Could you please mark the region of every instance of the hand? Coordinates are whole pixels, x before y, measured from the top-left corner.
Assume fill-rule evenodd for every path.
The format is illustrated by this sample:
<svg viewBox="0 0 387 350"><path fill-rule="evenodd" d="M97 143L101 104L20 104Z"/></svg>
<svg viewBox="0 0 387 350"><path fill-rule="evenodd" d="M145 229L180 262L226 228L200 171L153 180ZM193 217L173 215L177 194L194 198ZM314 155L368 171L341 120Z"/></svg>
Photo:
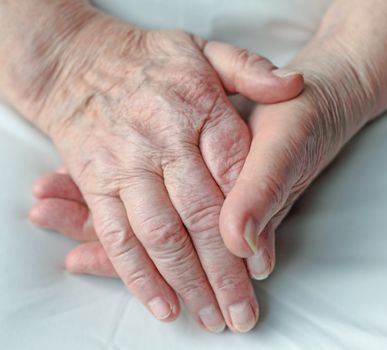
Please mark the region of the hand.
<svg viewBox="0 0 387 350"><path fill-rule="evenodd" d="M387 43L387 28L385 20L387 13L387 4L378 0L366 5L378 11L366 11L364 1L336 1L329 10L316 36L289 66L304 73L305 87L303 94L291 101L265 106L258 106L252 114L250 125L253 140L249 154L234 187L228 195L222 208L220 219L220 229L226 246L237 256L248 258L249 271L256 279L265 278L272 272L275 262L275 252L274 237L276 229L299 196L330 162L347 142L368 122L387 109L387 71L385 50L381 49L379 43Z"/></svg>
<svg viewBox="0 0 387 350"><path fill-rule="evenodd" d="M291 64L305 72L306 88L303 94L294 100L270 106L260 106L255 109L250 120L253 139L250 153L235 186L227 198L222 209L221 223L223 236L228 247L237 255L247 257L250 274L257 279L266 278L273 269L275 261L274 236L275 230L286 215L295 201L351 137L359 131L365 123L387 108L387 101L383 100L387 92L386 86L382 87L372 84L370 80L358 81L355 68L351 66L352 58L343 54L343 47L335 40L327 40L322 45L309 47ZM66 174L53 173L39 179L34 185L34 193L39 200L31 212L33 221L42 226L59 231L77 240L87 242L81 244L68 255L66 265L70 271L100 275L115 276L116 274L102 246L96 239L90 213L84 206L82 197L70 176ZM387 75L382 66L378 66L380 73L364 71L364 80L368 76ZM319 61L310 63L310 55L321 57ZM352 86L350 90L343 89L343 86ZM324 56L322 52L334 52ZM251 217L254 221L248 222ZM248 236L243 235L244 230Z"/></svg>
<svg viewBox="0 0 387 350"><path fill-rule="evenodd" d="M348 16L337 22L343 25L340 30L331 25L330 19L337 20L337 16L330 16L336 13L347 14L346 6L352 8L353 3L338 2L329 12L327 18L315 39L309 44L290 65L304 72L307 87L302 95L294 100L275 105L257 107L250 121L253 137L252 147L242 172L235 186L227 198L222 210L221 221L222 233L228 248L239 256L249 256L248 265L251 273L258 279L266 277L272 270L275 262L274 239L274 231L299 196L352 136L356 134L366 123L387 108L387 68L384 63L384 54L375 43L381 37L372 37L367 29L370 23L384 23L383 15L378 18L370 20L369 15L361 11L362 3ZM73 216L60 201L51 207L44 205L45 201L40 201L35 208L36 217L41 224L62 231L67 231L59 218L49 221L55 214L67 212L69 218ZM38 187L42 197L69 198L65 189L74 186L69 177L61 180L54 176L38 181ZM75 252L69 263L73 270L103 274L105 263L91 258L86 262L82 255ZM367 28L360 28L353 43L353 23L364 23ZM54 184L65 180L65 184L60 188ZM367 51L363 46L367 42ZM332 36L332 30L336 35Z"/></svg>
<svg viewBox="0 0 387 350"><path fill-rule="evenodd" d="M39 115L58 116L41 122L63 156L70 173L87 204L78 214L90 209L96 233L117 273L135 296L141 300L158 319L171 320L178 316L179 306L175 291L180 295L198 324L212 332L224 329L224 321L234 331L247 331L253 327L258 317L258 306L244 261L234 256L225 248L218 229L219 215L223 200L238 175L248 151L250 141L248 129L229 102L225 93L240 93L259 102L276 102L297 96L303 87L302 77L296 74L279 77L273 73L274 66L264 58L220 43L207 42L186 33L175 31L143 31L102 15L95 15L70 42L69 54L54 64L60 68L53 80L50 74L42 85L53 87L46 94Z"/></svg>

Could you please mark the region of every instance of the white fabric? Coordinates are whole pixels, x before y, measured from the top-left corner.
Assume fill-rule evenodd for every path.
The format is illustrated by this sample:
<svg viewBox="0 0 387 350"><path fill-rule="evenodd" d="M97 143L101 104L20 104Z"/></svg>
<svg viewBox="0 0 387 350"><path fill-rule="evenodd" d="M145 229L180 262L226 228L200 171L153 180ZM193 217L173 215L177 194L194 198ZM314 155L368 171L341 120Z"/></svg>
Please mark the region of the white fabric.
<svg viewBox="0 0 387 350"><path fill-rule="evenodd" d="M276 271L268 281L254 283L261 306L261 319L257 328L248 334L239 335L228 332L218 335L207 334L199 329L184 311L178 321L167 325L157 322L130 294L118 280L71 275L63 270L63 258L75 243L59 235L32 227L26 220L26 212L33 202L30 190L34 179L61 163L48 140L21 119L7 105L0 106L0 350L54 350L189 349L287 350L306 349L387 349L387 252L387 214L387 184L386 180L387 118L382 118L365 129L342 153L337 160L316 182L301 199L278 233L278 261ZM174 1L141 0L101 1L99 5L112 13L145 27L181 27L206 37L220 39L256 50L273 58L278 65L284 64L310 37L329 1L288 0L254 1L199 0Z"/></svg>

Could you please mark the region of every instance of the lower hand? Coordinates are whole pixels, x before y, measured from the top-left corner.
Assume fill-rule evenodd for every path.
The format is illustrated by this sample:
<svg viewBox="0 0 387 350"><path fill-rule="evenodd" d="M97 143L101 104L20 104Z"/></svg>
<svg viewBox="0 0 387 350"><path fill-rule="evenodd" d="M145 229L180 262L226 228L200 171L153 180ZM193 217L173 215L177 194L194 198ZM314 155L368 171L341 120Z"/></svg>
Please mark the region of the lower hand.
<svg viewBox="0 0 387 350"><path fill-rule="evenodd" d="M364 3L360 1L336 1L332 5L322 23L317 35L299 54L290 64L290 68L304 72L305 88L303 93L295 99L277 104L256 107L249 121L253 139L249 154L234 187L228 195L222 208L220 219L220 230L226 245L235 255L246 258L250 273L257 279L266 278L273 270L275 263L275 231L296 200L332 160L346 143L370 121L387 109L387 76L386 53L380 46L381 42L387 42L387 27L385 21L387 6L384 2L373 1L372 5L380 9L380 13L364 11Z"/></svg>

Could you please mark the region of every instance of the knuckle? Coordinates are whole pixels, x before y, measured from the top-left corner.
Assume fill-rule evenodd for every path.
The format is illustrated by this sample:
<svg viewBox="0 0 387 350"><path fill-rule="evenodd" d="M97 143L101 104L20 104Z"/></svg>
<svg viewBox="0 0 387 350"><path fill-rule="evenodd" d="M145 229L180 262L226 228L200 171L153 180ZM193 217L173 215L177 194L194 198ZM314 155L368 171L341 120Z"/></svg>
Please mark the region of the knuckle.
<svg viewBox="0 0 387 350"><path fill-rule="evenodd" d="M203 149L207 151L206 155L211 172L224 193L229 191L234 184L242 169L247 155L249 151L251 138L248 130L245 124L235 117L233 113L225 112L219 120L211 120L203 130L201 135L203 144Z"/></svg>
<svg viewBox="0 0 387 350"><path fill-rule="evenodd" d="M103 226L99 231L99 237L104 244L109 254L110 258L115 259L127 259L128 256L130 256L130 252L136 247L136 242L134 241L134 237L128 231L123 228L119 228Z"/></svg>
<svg viewBox="0 0 387 350"><path fill-rule="evenodd" d="M234 56L234 60L233 62L235 67L238 68L238 71L245 69L254 64L256 64L262 62L266 62L268 61L265 57L249 51L249 50L242 48L235 48Z"/></svg>
<svg viewBox="0 0 387 350"><path fill-rule="evenodd" d="M207 69L195 69L195 70L183 68L171 82L169 89L173 97L173 102L177 102L183 106L185 114L192 114L192 107L187 106L189 105L194 106L196 111L203 114L207 114L211 111L218 100L221 93L221 87L217 79L219 79Z"/></svg>
<svg viewBox="0 0 387 350"><path fill-rule="evenodd" d="M141 269L137 269L139 270L131 271L125 278L125 283L130 290L143 290L149 288L149 277L147 273L143 270Z"/></svg>
<svg viewBox="0 0 387 350"><path fill-rule="evenodd" d="M186 275L188 270L190 270L189 276L193 277L198 274L197 266L198 268L196 251L192 248L191 243L187 235L187 238L181 246L177 246L173 248L159 250L162 252L153 253L153 255L158 261L158 266L166 268L171 274L177 278L177 281L183 281L187 279Z"/></svg>
<svg viewBox="0 0 387 350"><path fill-rule="evenodd" d="M246 152L243 150L237 154L233 157L231 157L225 161L221 162L218 162L217 166L216 175L216 180L220 185L222 189L226 194L230 191L239 175L242 169L245 162Z"/></svg>
<svg viewBox="0 0 387 350"><path fill-rule="evenodd" d="M230 294L234 294L238 291L245 291L249 290L248 282L249 283L247 276L244 278L240 277L245 274L240 274L240 276L230 274L222 274L215 279L214 284L215 289L221 292Z"/></svg>
<svg viewBox="0 0 387 350"><path fill-rule="evenodd" d="M206 274L210 283L214 290L232 295L249 292L251 289L251 284L244 264L240 259L233 256L229 253L225 254L222 250L213 252L212 260L206 270Z"/></svg>
<svg viewBox="0 0 387 350"><path fill-rule="evenodd" d="M168 148L163 150L162 157L160 161L161 166L165 177L168 174L173 174L173 178L177 179L176 168L180 168L181 169L185 166L187 157L188 158L192 159L192 165L195 161L195 165L199 161L197 147L194 140L190 141L182 132L174 134L169 138L168 143ZM182 138L186 138L183 141Z"/></svg>
<svg viewBox="0 0 387 350"><path fill-rule="evenodd" d="M109 227L108 223L105 224L100 226L98 232L99 230L99 235L100 239L104 241L108 245L114 244L118 244L122 242L126 239L127 235L127 231L125 229L117 227Z"/></svg>
<svg viewBox="0 0 387 350"><path fill-rule="evenodd" d="M181 223L177 222L158 222L157 218L152 218L144 223L144 228L146 243L152 250L159 251L175 251L179 247L184 247L188 238Z"/></svg>
<svg viewBox="0 0 387 350"><path fill-rule="evenodd" d="M246 67L248 65L250 58L250 53L247 49L243 48L235 48L234 55L234 63L235 67L238 67L238 69L242 69Z"/></svg>
<svg viewBox="0 0 387 350"><path fill-rule="evenodd" d="M195 210L188 213L186 215L183 219L185 224L191 233L196 233L206 231L213 228L218 226L220 212L221 208L221 204L213 204L211 205L203 205Z"/></svg>
<svg viewBox="0 0 387 350"><path fill-rule="evenodd" d="M189 281L188 281L182 285L179 289L179 293L184 299L186 301L202 299L204 295L205 296L210 294L210 292L208 286L207 281L200 279L193 279Z"/></svg>

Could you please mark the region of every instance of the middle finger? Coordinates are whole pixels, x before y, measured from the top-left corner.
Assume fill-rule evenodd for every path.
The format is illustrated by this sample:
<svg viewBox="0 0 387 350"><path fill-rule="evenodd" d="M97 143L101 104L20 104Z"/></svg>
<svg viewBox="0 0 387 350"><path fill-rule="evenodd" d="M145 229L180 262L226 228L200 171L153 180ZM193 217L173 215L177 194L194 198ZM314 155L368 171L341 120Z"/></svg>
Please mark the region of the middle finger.
<svg viewBox="0 0 387 350"><path fill-rule="evenodd" d="M252 285L245 265L243 260L232 255L227 249L224 244L219 231L219 220L220 210L224 200L223 195L206 167L198 150L193 150L188 156L180 158L164 168L165 184L172 201L190 235L203 267L216 296L228 326L232 329L241 332L246 332L254 326L258 317L258 306Z"/></svg>
<svg viewBox="0 0 387 350"><path fill-rule="evenodd" d="M124 203L129 220L137 237L141 242L163 277L182 298L196 321L210 330L216 332L222 331L225 326L223 318L212 290L188 235L166 192L162 178L156 174L146 173L142 176L132 179L126 188L120 191L121 198Z"/></svg>

